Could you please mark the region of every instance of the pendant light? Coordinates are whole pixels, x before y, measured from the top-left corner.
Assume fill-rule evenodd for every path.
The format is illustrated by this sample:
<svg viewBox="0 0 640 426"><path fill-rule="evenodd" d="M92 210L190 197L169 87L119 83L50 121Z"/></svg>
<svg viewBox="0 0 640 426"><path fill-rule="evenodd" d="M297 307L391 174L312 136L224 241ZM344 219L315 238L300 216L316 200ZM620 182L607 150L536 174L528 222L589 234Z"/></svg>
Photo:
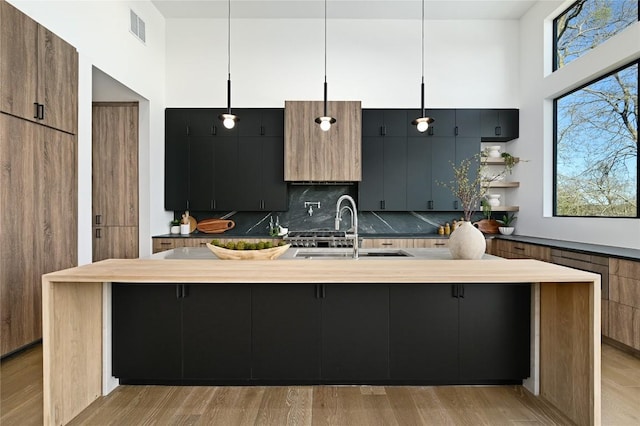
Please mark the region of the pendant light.
<svg viewBox="0 0 640 426"><path fill-rule="evenodd" d="M231 88L230 65L230 18L231 14L230 9L230 0L228 0L228 69L227 92L227 111L225 114L221 114L218 118L222 121L225 128L229 129L233 129L237 121L239 121L239 117L231 113Z"/></svg>
<svg viewBox="0 0 640 426"><path fill-rule="evenodd" d="M422 70L421 93L421 116L412 121L412 124L417 126L417 130L422 133L426 131L431 123L435 121L433 118L426 116L425 105L425 96L424 73L424 39L425 41L424 32L424 0L422 0Z"/></svg>
<svg viewBox="0 0 640 426"><path fill-rule="evenodd" d="M324 58L324 103L323 116L315 118L315 122L319 124L321 130L326 131L330 130L332 124L336 123L336 119L328 115L327 110L327 94L328 90L326 74L327 64L327 0L325 0L324 5L324 51L325 49Z"/></svg>

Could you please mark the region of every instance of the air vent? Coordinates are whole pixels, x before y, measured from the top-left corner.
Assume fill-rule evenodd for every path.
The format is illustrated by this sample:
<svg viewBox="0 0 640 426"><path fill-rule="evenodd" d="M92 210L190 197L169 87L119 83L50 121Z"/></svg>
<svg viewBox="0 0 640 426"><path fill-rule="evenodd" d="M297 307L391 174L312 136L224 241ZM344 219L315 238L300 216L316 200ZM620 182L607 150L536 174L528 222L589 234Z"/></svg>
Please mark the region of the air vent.
<svg viewBox="0 0 640 426"><path fill-rule="evenodd" d="M130 31L139 39L144 43L146 42L145 22L132 10L130 10Z"/></svg>

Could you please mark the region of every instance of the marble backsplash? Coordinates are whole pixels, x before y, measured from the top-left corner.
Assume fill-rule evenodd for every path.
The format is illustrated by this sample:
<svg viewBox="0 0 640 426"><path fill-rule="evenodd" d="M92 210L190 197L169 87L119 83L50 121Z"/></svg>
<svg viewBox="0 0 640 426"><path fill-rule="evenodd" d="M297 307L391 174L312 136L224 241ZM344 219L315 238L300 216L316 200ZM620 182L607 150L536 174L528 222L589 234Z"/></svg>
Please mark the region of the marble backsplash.
<svg viewBox="0 0 640 426"><path fill-rule="evenodd" d="M340 184L326 185L304 185L292 184L289 188L289 210L282 212L201 212L193 211L189 213L199 221L210 218L225 218L235 221L235 228L226 232L225 235L262 236L268 235L270 219L278 219L281 226L286 227L291 231L334 230L337 199L344 194L349 194L357 201L357 185ZM358 212L359 234L437 234L438 226L461 219L462 212ZM349 228L351 219L348 212L344 212L340 230ZM178 219L183 212L176 212ZM477 220L483 217L477 212Z"/></svg>

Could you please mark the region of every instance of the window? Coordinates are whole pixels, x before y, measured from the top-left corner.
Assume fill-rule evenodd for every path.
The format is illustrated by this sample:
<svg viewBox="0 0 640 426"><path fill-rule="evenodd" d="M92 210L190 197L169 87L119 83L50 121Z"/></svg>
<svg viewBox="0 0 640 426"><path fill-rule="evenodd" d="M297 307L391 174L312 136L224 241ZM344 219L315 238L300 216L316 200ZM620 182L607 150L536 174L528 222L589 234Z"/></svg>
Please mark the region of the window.
<svg viewBox="0 0 640 426"><path fill-rule="evenodd" d="M554 100L554 144L555 166L554 181L555 192L554 203L554 215L559 216L624 217L640 217L637 202L640 186L638 180L638 104L639 60L583 87Z"/></svg>
<svg viewBox="0 0 640 426"><path fill-rule="evenodd" d="M638 0L579 0L553 21L554 39L554 46L553 71L561 68L568 63L576 59L639 20Z"/></svg>

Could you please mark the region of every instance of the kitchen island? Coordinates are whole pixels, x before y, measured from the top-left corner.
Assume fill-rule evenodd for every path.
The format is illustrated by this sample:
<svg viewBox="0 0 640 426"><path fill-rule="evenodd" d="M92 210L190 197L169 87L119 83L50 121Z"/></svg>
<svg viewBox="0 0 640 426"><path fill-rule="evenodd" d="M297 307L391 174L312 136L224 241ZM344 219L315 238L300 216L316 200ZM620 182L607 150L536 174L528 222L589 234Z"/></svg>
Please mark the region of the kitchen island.
<svg viewBox="0 0 640 426"><path fill-rule="evenodd" d="M455 285L532 283L534 296L531 312L531 378L524 384L530 391L551 403L578 424L600 424L600 279L598 275L533 260L489 260L467 261L425 259L427 251L411 258L317 260L313 259L279 259L275 261L220 261L212 259L164 259L109 260L48 274L43 277L43 299L44 411L45 424L65 424L101 395L108 394L117 384L111 373L111 283L152 284L164 283L187 284L292 284L334 284L367 285L374 283L388 286L414 284L451 284Z"/></svg>

